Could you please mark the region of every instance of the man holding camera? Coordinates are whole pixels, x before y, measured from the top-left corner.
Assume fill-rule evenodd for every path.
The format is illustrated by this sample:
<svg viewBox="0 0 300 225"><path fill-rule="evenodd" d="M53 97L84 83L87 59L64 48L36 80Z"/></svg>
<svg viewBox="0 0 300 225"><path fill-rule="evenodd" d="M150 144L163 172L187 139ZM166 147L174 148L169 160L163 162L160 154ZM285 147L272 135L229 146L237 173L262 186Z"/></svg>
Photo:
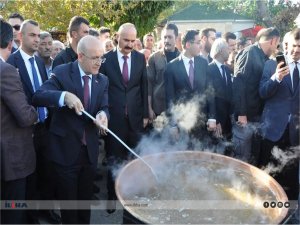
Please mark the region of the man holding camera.
<svg viewBox="0 0 300 225"><path fill-rule="evenodd" d="M286 192L289 200L294 200L298 199L299 189L299 161L297 157L299 153L299 120L300 116L299 103L299 81L300 59L300 28L296 28L289 34L286 59L286 62L280 62L278 63L274 60L270 60L266 62L260 84L259 91L261 98L265 100L265 104L262 116L262 124L261 124L263 140L262 145L262 150L259 159L259 166L264 167L270 162L278 166L278 161L274 157L271 152L274 146L278 146L283 151L286 156L295 156L295 160L289 159L287 163L280 172L274 175L274 177L282 186Z"/></svg>

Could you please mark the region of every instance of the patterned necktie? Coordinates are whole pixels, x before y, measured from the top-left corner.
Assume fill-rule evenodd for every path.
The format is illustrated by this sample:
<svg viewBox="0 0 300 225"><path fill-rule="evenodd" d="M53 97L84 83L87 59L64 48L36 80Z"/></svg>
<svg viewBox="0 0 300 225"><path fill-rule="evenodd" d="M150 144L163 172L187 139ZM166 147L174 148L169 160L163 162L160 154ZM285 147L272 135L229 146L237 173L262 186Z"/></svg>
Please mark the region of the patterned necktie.
<svg viewBox="0 0 300 225"><path fill-rule="evenodd" d="M90 77L88 75L84 75L83 77L84 85L84 107L87 112L89 107L90 101L90 90L89 83Z"/></svg>
<svg viewBox="0 0 300 225"><path fill-rule="evenodd" d="M39 89L40 87L40 85L37 72L34 65L34 61L35 61L34 57L31 57L29 60L31 64L33 78L34 86L35 91ZM40 122L44 122L46 117L45 111L45 107L38 107L37 109L39 116L39 120Z"/></svg>
<svg viewBox="0 0 300 225"><path fill-rule="evenodd" d="M129 80L128 69L128 64L127 62L128 56L124 56L122 57L124 60L122 73L123 79L125 85L126 87Z"/></svg>
<svg viewBox="0 0 300 225"><path fill-rule="evenodd" d="M293 73L293 91L295 92L297 87L299 83L299 70L297 66L297 62L295 62L295 67Z"/></svg>
<svg viewBox="0 0 300 225"><path fill-rule="evenodd" d="M222 77L225 85L227 85L227 81L225 67L224 65L221 65L222 71Z"/></svg>
<svg viewBox="0 0 300 225"><path fill-rule="evenodd" d="M189 63L190 64L189 71L189 79L192 89L194 88L194 73L193 60L190 60Z"/></svg>

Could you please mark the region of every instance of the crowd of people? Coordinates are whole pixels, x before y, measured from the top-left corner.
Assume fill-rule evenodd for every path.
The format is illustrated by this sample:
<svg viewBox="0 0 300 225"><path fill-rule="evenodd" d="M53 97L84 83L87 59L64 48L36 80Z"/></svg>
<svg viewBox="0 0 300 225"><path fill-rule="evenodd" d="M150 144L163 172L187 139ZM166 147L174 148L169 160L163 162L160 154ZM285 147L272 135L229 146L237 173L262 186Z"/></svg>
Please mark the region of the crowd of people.
<svg viewBox="0 0 300 225"><path fill-rule="evenodd" d="M197 103L201 117L187 133L192 138L201 141L205 139L208 146L225 141L231 144L230 156L243 160L263 169L270 163L277 165L281 162L271 152L276 145L286 154L295 154L278 173L271 174L282 186L290 200L298 200L299 192L299 111L300 28L293 29L280 42L280 32L275 28L264 28L258 32L253 44L251 39L244 38L238 39L234 33L228 32L217 38L217 32L215 28L192 29L180 32L175 24L167 23L161 33L161 39L156 42L154 35L150 33L139 39L136 27L131 23L122 24L113 36L109 28L103 26L98 30L90 27L89 21L81 16L75 16L69 21L66 46L58 40L54 40L49 32L41 31L38 22L30 19L25 20L19 13L13 13L7 20L1 19L0 31L1 39L0 57L1 93L1 200L78 200L76 204L81 204L80 200L92 200L93 192L93 184L97 170L100 138L105 140L106 163L108 167L107 188L108 195L107 212L112 214L116 209L116 197L113 170L114 166L128 160L131 156L117 140L107 133L106 126L110 129L130 147L135 148L145 133L155 129L152 125L158 116L165 115L171 117L171 112L174 105L193 101ZM1 223L19 224L26 223L36 224L42 213L51 223L76 224L90 224L90 213L89 204L83 209L66 210L65 201L61 201L60 216L52 210L6 210L1 212ZM176 141L182 133L180 124L172 116L168 128ZM276 62L276 56L280 48L287 64ZM188 148L199 150L191 143ZM93 116L93 120L87 116L86 112Z"/></svg>

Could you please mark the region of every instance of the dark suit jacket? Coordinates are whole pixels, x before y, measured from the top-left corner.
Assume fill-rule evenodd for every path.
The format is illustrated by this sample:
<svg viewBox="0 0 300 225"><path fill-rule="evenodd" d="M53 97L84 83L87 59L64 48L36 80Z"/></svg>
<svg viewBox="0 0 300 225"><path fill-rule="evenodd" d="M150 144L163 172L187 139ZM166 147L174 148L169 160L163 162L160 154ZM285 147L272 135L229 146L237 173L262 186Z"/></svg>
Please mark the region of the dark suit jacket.
<svg viewBox="0 0 300 225"><path fill-rule="evenodd" d="M31 104L31 100L34 93L34 90L26 68L25 63L23 59L19 50L10 55L10 56L7 61L10 64L17 68L18 71L20 75L24 90L28 100L29 104ZM45 82L48 78L44 63L43 62L39 57L35 56L34 55L38 68L39 72L43 82Z"/></svg>
<svg viewBox="0 0 300 225"><path fill-rule="evenodd" d="M216 117L217 123L221 123L222 129L225 133L231 132L231 123L230 116L232 112L232 84L230 72L229 68L226 65L225 69L226 73L227 85L225 85L225 84L219 69L216 63L214 61L208 65L208 77L211 81L214 91L215 102L216 108Z"/></svg>
<svg viewBox="0 0 300 225"><path fill-rule="evenodd" d="M299 120L300 116L299 101L300 103L299 94L299 83L297 84L297 88L295 92L293 92L290 75L285 76L281 82L274 81L269 78L275 73L277 64L275 60L268 60L265 65L259 89L260 96L265 100L265 105L263 110L262 119L262 133L265 138L274 142L278 141L282 136L289 122L289 134L292 147L293 146L299 145Z"/></svg>
<svg viewBox="0 0 300 225"><path fill-rule="evenodd" d="M54 111L49 128L50 138L49 148L50 148L49 156L51 160L61 165L72 165L78 158L82 144L81 140L85 131L88 153L90 161L94 166L97 162L99 145L98 140L98 135L99 131L93 121L83 114L82 116L78 116L73 109L69 109L67 106L63 106ZM53 71L53 76L41 86L40 90L37 91L33 97L33 104L39 106L54 107L58 107L59 99L63 91L67 91L76 95L83 103L83 89L77 60L75 62L58 66ZM91 90L91 103L89 109L87 110L92 116L96 116L98 112L104 110L109 119L108 106L108 80L103 74L98 74L93 76Z"/></svg>
<svg viewBox="0 0 300 225"><path fill-rule="evenodd" d="M117 49L111 51L104 55L106 59L105 63L101 64L100 72L107 76L109 80L109 110L111 118L109 125L113 130L117 130L121 129L120 125L117 120L120 118L124 118L125 114L125 107L127 104L128 117L130 125L132 129L138 132L143 129L143 118L148 118L147 79L146 63L145 60L144 55L134 50L131 54L131 66L130 79L128 83L127 87L123 84L123 80L121 72L119 65L117 54Z"/></svg>
<svg viewBox="0 0 300 225"><path fill-rule="evenodd" d="M194 89L192 89L182 58L179 56L170 62L167 66L166 70L164 74L165 78L165 84L167 107L170 107L170 103L175 103L182 100L187 101L196 95L202 95L207 94L205 104L201 103L201 107L200 112L204 112L208 119L209 118L215 118L215 105L214 100L212 94L206 93L209 86L209 81L207 77L207 69L208 65L206 60L199 56L194 58L194 69L195 73L194 78Z"/></svg>
<svg viewBox="0 0 300 225"><path fill-rule="evenodd" d="M1 139L0 137L1 145L1 179L8 181L23 178L31 174L35 169L35 165L36 161L34 147L33 148L32 129L33 123L37 121L37 113L34 107L30 106L27 102L19 75L14 67L0 60L0 70L1 110Z"/></svg>

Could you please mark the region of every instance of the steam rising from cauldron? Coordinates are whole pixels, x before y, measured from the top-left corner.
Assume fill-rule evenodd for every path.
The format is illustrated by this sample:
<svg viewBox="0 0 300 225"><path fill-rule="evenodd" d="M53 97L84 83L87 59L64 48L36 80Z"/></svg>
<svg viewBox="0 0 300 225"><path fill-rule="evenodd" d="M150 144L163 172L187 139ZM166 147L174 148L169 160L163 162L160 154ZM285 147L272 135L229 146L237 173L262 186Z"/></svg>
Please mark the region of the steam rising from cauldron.
<svg viewBox="0 0 300 225"><path fill-rule="evenodd" d="M266 173L271 174L275 174L281 172L284 167L294 163L296 161L294 160L299 160L300 156L300 146L293 147L288 150L289 151L284 151L279 148L276 145L272 150L272 156L278 161L278 165L274 165L274 163L269 163L264 170Z"/></svg>

